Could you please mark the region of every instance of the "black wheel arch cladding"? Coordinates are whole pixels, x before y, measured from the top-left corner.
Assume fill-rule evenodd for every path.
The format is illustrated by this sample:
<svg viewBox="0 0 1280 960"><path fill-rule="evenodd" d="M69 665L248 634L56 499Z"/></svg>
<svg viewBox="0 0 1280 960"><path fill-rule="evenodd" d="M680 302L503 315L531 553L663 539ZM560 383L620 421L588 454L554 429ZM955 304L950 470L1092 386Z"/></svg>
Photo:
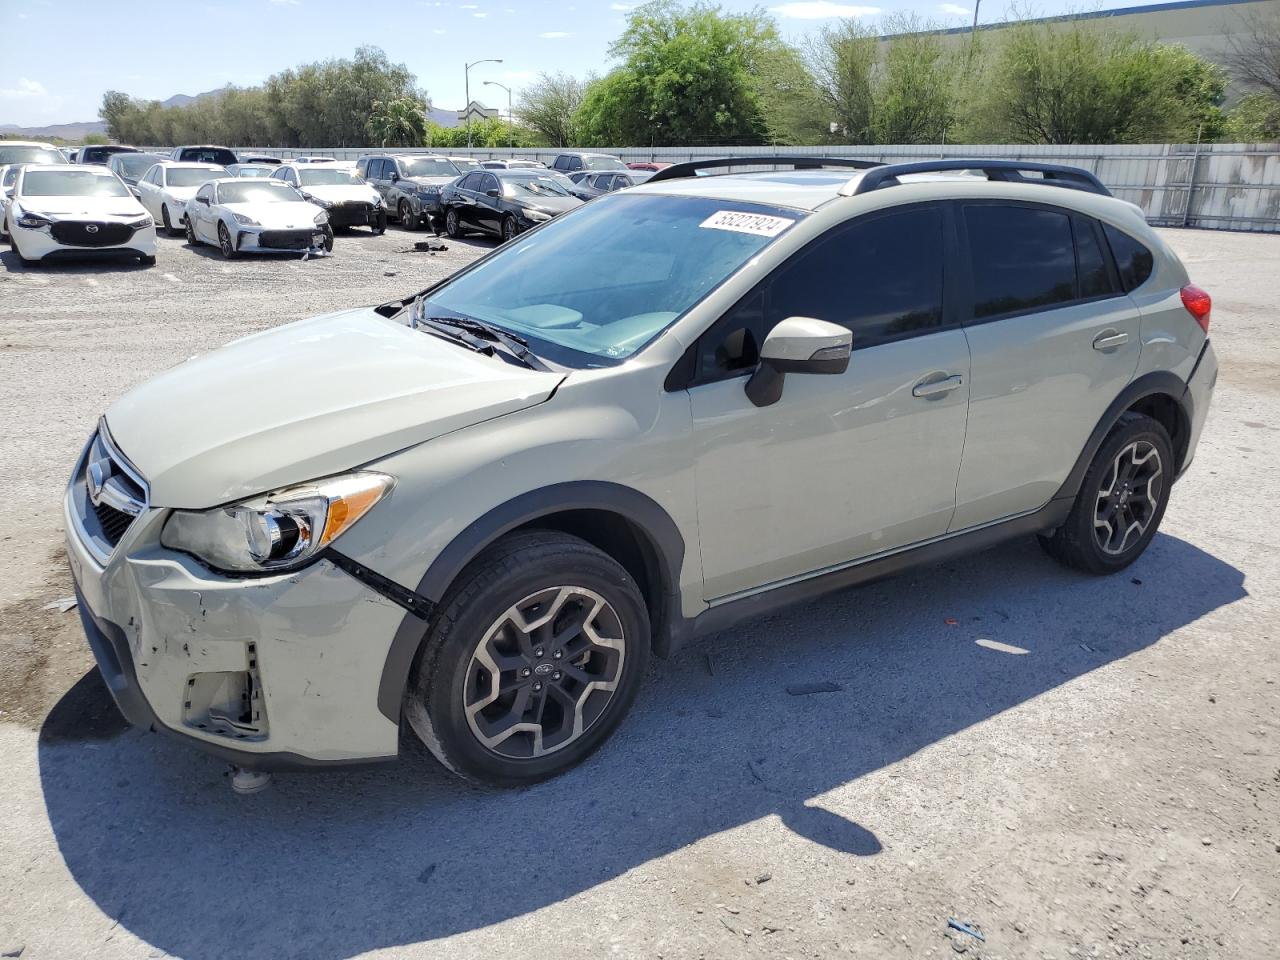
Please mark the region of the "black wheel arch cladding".
<svg viewBox="0 0 1280 960"><path fill-rule="evenodd" d="M649 609L654 638L654 653L665 656L669 622L678 610L678 588L686 545L676 523L657 502L635 489L605 481L571 481L523 494L487 512L459 533L431 564L414 592L438 604L457 576L477 555L505 535L521 528L543 526L572 533L602 548L636 576ZM415 615L407 613L391 642L378 690L378 711L398 723L402 700L413 661L427 632L428 624ZM635 538L631 545L618 538L624 528ZM632 557L618 557L630 547L635 548Z"/></svg>

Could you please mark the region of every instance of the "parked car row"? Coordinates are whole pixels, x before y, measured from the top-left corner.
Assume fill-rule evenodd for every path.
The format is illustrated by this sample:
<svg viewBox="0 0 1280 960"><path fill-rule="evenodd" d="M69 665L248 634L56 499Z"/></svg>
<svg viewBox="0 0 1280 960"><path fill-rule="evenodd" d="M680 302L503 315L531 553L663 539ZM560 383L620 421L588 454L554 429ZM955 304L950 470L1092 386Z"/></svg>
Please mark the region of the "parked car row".
<svg viewBox="0 0 1280 960"><path fill-rule="evenodd" d="M348 164L323 155L287 159L237 155L228 148L210 144L175 147L168 155L116 144L95 153L82 147L74 165L48 144L20 143L0 146L0 197L0 239L9 239L25 264L49 257L92 252L132 255L153 262L156 230L218 247L226 257L267 250L333 249L335 231L364 226L381 235L393 218L409 231L425 227L454 238L476 231L507 240L603 194L630 187L652 176L652 172L628 169L618 158L602 154L568 153L558 156L552 168L530 160L485 161L431 154L370 154ZM134 231L150 229L151 243L121 232L111 218L101 218L102 204L84 198L123 200L130 193L136 203L115 202L112 216L133 217ZM24 176L21 171L28 165L67 166L66 177Z"/></svg>

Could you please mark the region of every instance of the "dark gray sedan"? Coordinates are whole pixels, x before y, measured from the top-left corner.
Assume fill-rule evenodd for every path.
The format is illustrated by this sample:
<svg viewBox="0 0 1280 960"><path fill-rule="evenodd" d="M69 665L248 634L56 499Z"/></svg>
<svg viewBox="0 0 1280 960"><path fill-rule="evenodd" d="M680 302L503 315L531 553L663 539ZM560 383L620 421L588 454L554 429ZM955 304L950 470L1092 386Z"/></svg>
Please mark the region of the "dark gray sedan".
<svg viewBox="0 0 1280 960"><path fill-rule="evenodd" d="M545 170L476 170L443 188L440 205L444 208L446 231L450 237L457 238L470 231L482 231L509 240L521 232L581 205L583 201L571 194L572 184L566 178Z"/></svg>

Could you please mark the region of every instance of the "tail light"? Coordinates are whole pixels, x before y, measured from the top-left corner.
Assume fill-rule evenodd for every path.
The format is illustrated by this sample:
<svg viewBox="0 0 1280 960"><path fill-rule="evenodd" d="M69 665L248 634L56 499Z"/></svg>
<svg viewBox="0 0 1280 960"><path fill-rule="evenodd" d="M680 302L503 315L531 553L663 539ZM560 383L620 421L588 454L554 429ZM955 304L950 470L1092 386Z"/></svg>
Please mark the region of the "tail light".
<svg viewBox="0 0 1280 960"><path fill-rule="evenodd" d="M1196 320L1207 335L1209 329L1211 309L1212 304L1210 294L1191 283L1181 288L1181 298L1185 308Z"/></svg>

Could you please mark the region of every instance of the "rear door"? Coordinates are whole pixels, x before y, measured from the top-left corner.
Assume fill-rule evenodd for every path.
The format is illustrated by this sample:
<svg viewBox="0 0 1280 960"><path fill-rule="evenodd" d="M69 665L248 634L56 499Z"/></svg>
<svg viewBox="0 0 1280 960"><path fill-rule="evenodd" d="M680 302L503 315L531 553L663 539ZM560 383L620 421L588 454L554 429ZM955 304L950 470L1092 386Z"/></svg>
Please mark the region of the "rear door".
<svg viewBox="0 0 1280 960"><path fill-rule="evenodd" d="M944 267L952 236L951 209L945 204L922 204L873 213L836 228L793 256L698 339L694 381L688 389L693 420L700 541L706 600L716 601L944 535L952 516L967 413L969 360L965 334L951 305L951 272ZM756 408L743 392L765 335L778 321L797 314L843 324L853 332L853 355L842 375L787 375L780 401Z"/></svg>
<svg viewBox="0 0 1280 960"><path fill-rule="evenodd" d="M1141 348L1139 311L1122 289L1099 224L1091 218L1048 204L1003 202L959 203L967 267L966 326L973 362L969 420L952 530L958 530L1032 511L1046 504L1061 486L1107 407L1133 377Z"/></svg>

